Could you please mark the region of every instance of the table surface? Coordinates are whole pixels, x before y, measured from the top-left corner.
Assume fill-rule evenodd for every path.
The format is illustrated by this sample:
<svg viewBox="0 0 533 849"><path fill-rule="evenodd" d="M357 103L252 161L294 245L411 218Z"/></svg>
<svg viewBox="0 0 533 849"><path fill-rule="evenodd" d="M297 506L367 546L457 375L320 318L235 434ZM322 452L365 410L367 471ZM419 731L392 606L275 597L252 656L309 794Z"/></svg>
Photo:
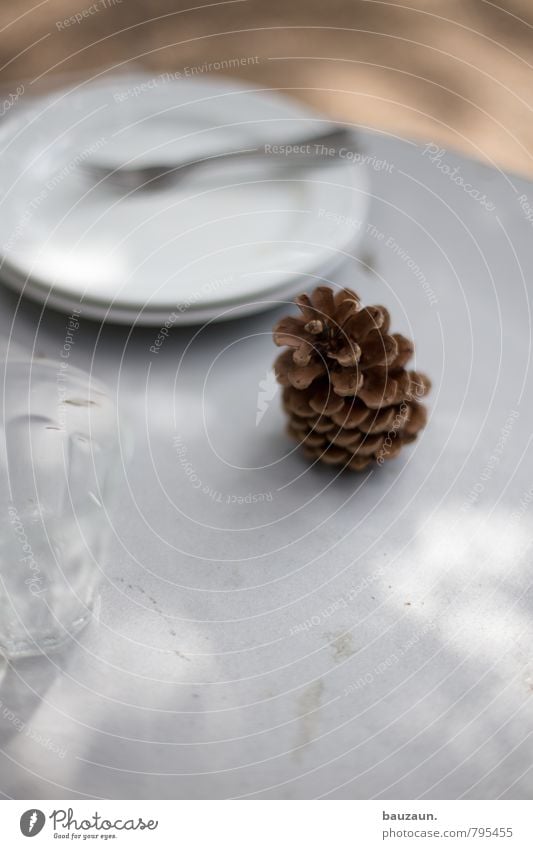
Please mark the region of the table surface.
<svg viewBox="0 0 533 849"><path fill-rule="evenodd" d="M22 798L458 798L524 798L532 796L533 679L531 598L532 426L530 278L533 270L532 227L526 203L533 204L532 184L447 152L436 158L425 146L382 134L365 134L366 149L371 153L372 200L364 237L353 256L346 256L331 279L359 290L365 301L389 306L395 329L416 339L417 366L433 377L429 424L420 441L379 470L359 476L310 467L286 438L279 399L267 377L275 352L269 332L286 307L278 305L258 316L200 328L174 328L157 355L150 352L157 330L80 324L69 361L98 375L116 389L120 415L134 434L134 451L120 475L121 496L96 619L63 654L4 667L0 688L1 789L6 796ZM0 329L8 356L23 352L59 358L65 339L67 317L24 302L6 290L0 292Z"/></svg>

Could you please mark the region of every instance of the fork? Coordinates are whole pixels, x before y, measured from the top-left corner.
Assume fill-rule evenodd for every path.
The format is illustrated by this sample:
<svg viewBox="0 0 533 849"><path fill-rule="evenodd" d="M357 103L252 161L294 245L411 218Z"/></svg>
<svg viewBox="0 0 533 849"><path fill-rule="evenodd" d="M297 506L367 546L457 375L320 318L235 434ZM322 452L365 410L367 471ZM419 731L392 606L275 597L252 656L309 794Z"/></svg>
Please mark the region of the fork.
<svg viewBox="0 0 533 849"><path fill-rule="evenodd" d="M219 162L250 161L256 159L267 159L279 165L293 165L306 166L318 162L332 162L343 156L352 159L356 148L354 132L349 128L343 127L332 129L325 133L306 137L286 143L266 143L258 147L235 150L224 151L201 158L196 157L183 160L175 165L167 163L144 166L112 166L83 162L80 169L96 184L101 184L120 192L151 191L176 185L197 169Z"/></svg>

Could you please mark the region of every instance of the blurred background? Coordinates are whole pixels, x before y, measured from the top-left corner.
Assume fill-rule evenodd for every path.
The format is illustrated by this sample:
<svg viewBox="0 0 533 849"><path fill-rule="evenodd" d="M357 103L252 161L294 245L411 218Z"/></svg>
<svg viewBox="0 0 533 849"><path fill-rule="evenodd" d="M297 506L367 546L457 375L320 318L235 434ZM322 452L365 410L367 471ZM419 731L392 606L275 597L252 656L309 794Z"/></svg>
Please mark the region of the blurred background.
<svg viewBox="0 0 533 849"><path fill-rule="evenodd" d="M482 0L405 0L401 2L375 0L226 0L216 3L191 0L2 0L0 7L0 86L4 98L14 93L22 81L26 92L54 86L59 76L77 74L88 78L108 71L141 66L158 73L168 71L189 75L228 73L265 86L285 90L340 120L437 143L518 173L533 175L533 3L529 0L511 0L503 5Z"/></svg>

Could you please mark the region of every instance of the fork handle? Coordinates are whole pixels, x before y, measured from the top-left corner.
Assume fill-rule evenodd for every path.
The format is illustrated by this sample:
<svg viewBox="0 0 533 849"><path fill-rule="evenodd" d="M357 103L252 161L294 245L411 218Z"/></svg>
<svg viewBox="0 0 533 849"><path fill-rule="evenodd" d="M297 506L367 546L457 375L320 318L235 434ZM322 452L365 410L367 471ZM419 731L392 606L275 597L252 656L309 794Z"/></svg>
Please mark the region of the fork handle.
<svg viewBox="0 0 533 849"><path fill-rule="evenodd" d="M288 158L306 156L324 158L330 157L334 158L339 156L344 151L353 150L355 146L355 134L348 128L343 127L331 130L325 133L286 143L266 143L253 151L262 155Z"/></svg>
<svg viewBox="0 0 533 849"><path fill-rule="evenodd" d="M186 174L213 163L257 158L274 160L277 164L281 163L306 165L312 162L321 161L335 162L345 151L347 156L355 150L355 135L349 127L333 128L324 133L309 136L287 143L264 143L262 146L218 153L205 157L177 163L173 165L122 166L114 169L104 168L90 168L93 177L126 191L132 191L136 189L151 190L181 180Z"/></svg>

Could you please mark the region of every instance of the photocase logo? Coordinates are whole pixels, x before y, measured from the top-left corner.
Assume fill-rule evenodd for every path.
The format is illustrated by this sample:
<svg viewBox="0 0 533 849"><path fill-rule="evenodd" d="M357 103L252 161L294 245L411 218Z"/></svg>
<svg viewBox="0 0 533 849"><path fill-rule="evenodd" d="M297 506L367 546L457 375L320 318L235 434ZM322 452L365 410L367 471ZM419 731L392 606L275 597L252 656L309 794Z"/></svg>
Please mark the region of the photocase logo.
<svg viewBox="0 0 533 849"><path fill-rule="evenodd" d="M20 821L20 829L23 835L27 837L33 837L40 833L45 824L46 818L43 812L37 809L31 809L22 814Z"/></svg>
<svg viewBox="0 0 533 849"><path fill-rule="evenodd" d="M264 378L259 383L259 387L257 399L256 426L258 426L268 409L271 402L274 398L279 389L279 385L276 379L275 372L271 370L266 373Z"/></svg>

